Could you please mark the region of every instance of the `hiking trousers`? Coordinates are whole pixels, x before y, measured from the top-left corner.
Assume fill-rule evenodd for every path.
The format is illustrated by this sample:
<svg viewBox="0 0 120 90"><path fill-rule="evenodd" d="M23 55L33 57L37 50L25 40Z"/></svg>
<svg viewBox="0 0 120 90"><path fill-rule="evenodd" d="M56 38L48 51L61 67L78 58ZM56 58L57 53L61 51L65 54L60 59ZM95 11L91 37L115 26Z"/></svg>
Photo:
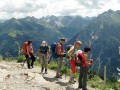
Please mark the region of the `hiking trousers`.
<svg viewBox="0 0 120 90"><path fill-rule="evenodd" d="M75 74L76 73L76 69L75 60L70 60L70 62L72 74Z"/></svg>
<svg viewBox="0 0 120 90"><path fill-rule="evenodd" d="M47 55L48 54L43 54L41 53L39 57L41 61L41 66L46 69L47 69L48 64Z"/></svg>
<svg viewBox="0 0 120 90"><path fill-rule="evenodd" d="M87 90L86 85L87 87L87 77L88 67L82 67L81 65L80 70L80 72L78 81L79 85L78 87L82 87L82 90Z"/></svg>
<svg viewBox="0 0 120 90"><path fill-rule="evenodd" d="M60 72L62 67L63 57L57 57L58 64L56 74L56 76L60 76Z"/></svg>
<svg viewBox="0 0 120 90"><path fill-rule="evenodd" d="M28 68L30 68L31 65L33 68L34 63L36 59L34 55L32 54L34 53L30 53L30 57L31 55L30 59L28 55L26 55L27 63ZM32 60L31 63L30 65L30 60Z"/></svg>

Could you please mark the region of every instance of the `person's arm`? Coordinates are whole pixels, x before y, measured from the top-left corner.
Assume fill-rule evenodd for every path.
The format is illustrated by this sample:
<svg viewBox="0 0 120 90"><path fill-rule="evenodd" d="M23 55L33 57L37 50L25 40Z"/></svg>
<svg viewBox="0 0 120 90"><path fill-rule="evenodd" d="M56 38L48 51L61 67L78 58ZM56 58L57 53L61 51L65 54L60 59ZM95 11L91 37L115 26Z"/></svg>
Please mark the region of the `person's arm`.
<svg viewBox="0 0 120 90"><path fill-rule="evenodd" d="M30 58L29 47L29 46L27 46L27 54Z"/></svg>
<svg viewBox="0 0 120 90"><path fill-rule="evenodd" d="M60 55L64 55L64 53L61 49L61 45L58 44L57 47L57 54Z"/></svg>
<svg viewBox="0 0 120 90"><path fill-rule="evenodd" d="M40 58L41 54L41 47L40 45L38 52L38 55Z"/></svg>
<svg viewBox="0 0 120 90"><path fill-rule="evenodd" d="M31 44L32 53L34 54L33 44L32 46Z"/></svg>
<svg viewBox="0 0 120 90"><path fill-rule="evenodd" d="M84 54L84 60L85 64L89 65L88 64L88 59L87 54Z"/></svg>
<svg viewBox="0 0 120 90"><path fill-rule="evenodd" d="M90 64L88 60L88 56L89 55L85 54L84 55L85 64L90 65L91 65L91 62Z"/></svg>
<svg viewBox="0 0 120 90"><path fill-rule="evenodd" d="M47 48L47 55L49 58L50 54L50 50L48 46Z"/></svg>
<svg viewBox="0 0 120 90"><path fill-rule="evenodd" d="M74 46L72 46L68 52L68 55L71 61L72 57L71 54L72 54L74 50Z"/></svg>

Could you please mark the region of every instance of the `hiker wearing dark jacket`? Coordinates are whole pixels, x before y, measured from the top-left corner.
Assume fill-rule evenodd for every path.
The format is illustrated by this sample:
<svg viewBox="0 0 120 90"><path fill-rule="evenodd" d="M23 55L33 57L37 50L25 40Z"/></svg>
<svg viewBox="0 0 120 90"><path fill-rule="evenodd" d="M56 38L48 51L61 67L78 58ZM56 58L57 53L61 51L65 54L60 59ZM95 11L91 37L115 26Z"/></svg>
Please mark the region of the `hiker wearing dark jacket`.
<svg viewBox="0 0 120 90"><path fill-rule="evenodd" d="M63 37L61 40L60 38L60 41L56 46L57 60L58 64L56 74L56 78L61 78L60 73L60 71L62 67L63 57L65 55L64 51L65 53L64 49L63 44L64 46L65 40Z"/></svg>
<svg viewBox="0 0 120 90"><path fill-rule="evenodd" d="M80 70L79 78L78 82L79 82L78 88L81 89L82 87L82 90L87 90L86 85L87 87L87 81L86 83L87 79L88 65L91 65L93 63L90 63L88 59L88 55L91 50L90 47L88 47L88 46L84 48L83 57L83 62L85 62L81 65ZM78 54L78 59L82 58L81 57L81 54Z"/></svg>
<svg viewBox="0 0 120 90"><path fill-rule="evenodd" d="M47 68L49 60L48 62L48 60L50 52L49 53L49 48L46 41L42 41L42 43L40 47L39 48L39 52L38 52L40 60L41 60L41 64L42 68L41 69L41 74L43 71L45 67L45 74L47 74Z"/></svg>
<svg viewBox="0 0 120 90"><path fill-rule="evenodd" d="M30 66L33 68L34 63L35 59L34 52L32 44L32 41L28 41L27 48L27 52L26 56L28 69L30 69ZM30 63L30 59L31 61L32 59L31 64Z"/></svg>

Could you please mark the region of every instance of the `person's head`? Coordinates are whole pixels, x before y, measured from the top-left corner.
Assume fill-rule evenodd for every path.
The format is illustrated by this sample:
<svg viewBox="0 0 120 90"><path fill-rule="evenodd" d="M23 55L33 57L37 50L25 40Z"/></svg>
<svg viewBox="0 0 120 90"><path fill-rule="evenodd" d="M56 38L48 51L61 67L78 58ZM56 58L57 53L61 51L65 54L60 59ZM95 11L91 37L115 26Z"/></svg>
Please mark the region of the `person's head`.
<svg viewBox="0 0 120 90"><path fill-rule="evenodd" d="M30 39L28 42L28 45L32 44L32 41Z"/></svg>
<svg viewBox="0 0 120 90"><path fill-rule="evenodd" d="M46 46L46 41L42 41L42 46Z"/></svg>
<svg viewBox="0 0 120 90"><path fill-rule="evenodd" d="M80 47L82 44L82 42L78 40L77 40L74 45L75 45L75 48L80 48Z"/></svg>
<svg viewBox="0 0 120 90"><path fill-rule="evenodd" d="M60 41L60 42L63 46L65 42L65 38L61 38Z"/></svg>
<svg viewBox="0 0 120 90"><path fill-rule="evenodd" d="M87 45L84 49L85 54L86 53L89 53L91 50L92 49L88 46Z"/></svg>

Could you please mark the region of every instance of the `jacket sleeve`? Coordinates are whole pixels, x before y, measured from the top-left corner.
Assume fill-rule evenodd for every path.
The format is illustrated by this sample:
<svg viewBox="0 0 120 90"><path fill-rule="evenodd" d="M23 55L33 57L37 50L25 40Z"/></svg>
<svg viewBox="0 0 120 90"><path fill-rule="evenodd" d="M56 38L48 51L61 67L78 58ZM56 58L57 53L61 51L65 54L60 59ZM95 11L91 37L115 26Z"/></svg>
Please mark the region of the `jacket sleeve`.
<svg viewBox="0 0 120 90"><path fill-rule="evenodd" d="M29 56L30 55L29 52L29 47L27 45L27 55Z"/></svg>

